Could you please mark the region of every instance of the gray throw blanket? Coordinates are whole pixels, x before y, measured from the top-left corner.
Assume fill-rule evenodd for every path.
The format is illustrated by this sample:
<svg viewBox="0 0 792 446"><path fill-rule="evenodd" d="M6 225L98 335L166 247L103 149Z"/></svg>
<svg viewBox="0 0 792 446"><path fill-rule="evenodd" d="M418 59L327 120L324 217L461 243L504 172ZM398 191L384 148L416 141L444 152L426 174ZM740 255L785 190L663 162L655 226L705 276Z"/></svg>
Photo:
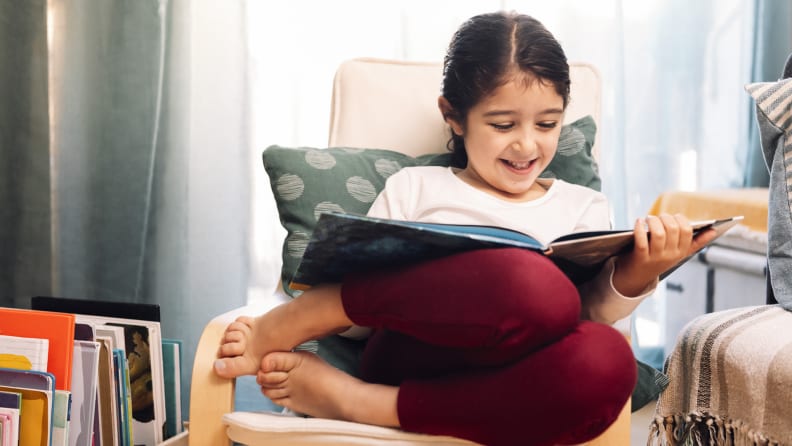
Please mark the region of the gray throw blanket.
<svg viewBox="0 0 792 446"><path fill-rule="evenodd" d="M665 372L671 379L668 388L661 394L657 404L655 420L651 423L648 445L659 446L694 445L768 446L792 445L792 315L775 304L721 311L701 316L690 322L682 332L675 348L665 365Z"/></svg>
<svg viewBox="0 0 792 446"><path fill-rule="evenodd" d="M776 82L764 82L747 85L746 89L755 102L757 124L759 128L763 157L770 173L768 220L768 259L769 275L773 292L778 303L788 310L792 310L792 79L783 79Z"/></svg>

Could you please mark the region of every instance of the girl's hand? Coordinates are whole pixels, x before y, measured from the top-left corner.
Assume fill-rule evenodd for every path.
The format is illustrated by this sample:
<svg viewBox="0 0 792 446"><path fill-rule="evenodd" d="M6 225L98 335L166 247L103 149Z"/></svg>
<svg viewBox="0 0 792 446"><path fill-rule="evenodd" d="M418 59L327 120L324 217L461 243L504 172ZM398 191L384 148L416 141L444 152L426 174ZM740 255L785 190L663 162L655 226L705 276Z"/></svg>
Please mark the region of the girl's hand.
<svg viewBox="0 0 792 446"><path fill-rule="evenodd" d="M645 219L637 219L634 230L634 246L633 250L618 257L613 277L613 283L616 290L626 296L637 296L662 273L671 268L684 259L692 255L714 239L717 233L713 230L702 231L694 238L692 234L692 228L686 217L680 214L672 215L662 214L658 216L649 216Z"/></svg>

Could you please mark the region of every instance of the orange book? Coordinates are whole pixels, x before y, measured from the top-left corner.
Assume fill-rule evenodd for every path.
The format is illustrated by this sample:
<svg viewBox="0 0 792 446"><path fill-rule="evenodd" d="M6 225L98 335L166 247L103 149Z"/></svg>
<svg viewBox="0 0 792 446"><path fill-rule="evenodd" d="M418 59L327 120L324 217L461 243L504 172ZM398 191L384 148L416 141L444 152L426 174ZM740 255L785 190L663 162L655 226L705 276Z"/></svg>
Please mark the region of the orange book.
<svg viewBox="0 0 792 446"><path fill-rule="evenodd" d="M33 338L43 338L49 340L49 348L47 360L47 371L55 376L55 389L71 391L71 379L74 343L75 318L74 314L11 308L0 308L0 334L4 335Z"/></svg>

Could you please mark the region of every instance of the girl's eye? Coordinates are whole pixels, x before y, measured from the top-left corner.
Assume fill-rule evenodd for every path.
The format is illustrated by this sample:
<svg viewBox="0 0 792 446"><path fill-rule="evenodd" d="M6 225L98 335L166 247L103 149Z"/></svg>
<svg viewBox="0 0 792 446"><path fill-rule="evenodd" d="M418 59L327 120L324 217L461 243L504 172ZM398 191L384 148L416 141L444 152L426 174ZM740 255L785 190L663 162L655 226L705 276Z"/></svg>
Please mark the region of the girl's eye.
<svg viewBox="0 0 792 446"><path fill-rule="evenodd" d="M538 126L545 129L551 129L555 128L558 124L558 122L554 121L550 121L546 122L542 122L538 123Z"/></svg>
<svg viewBox="0 0 792 446"><path fill-rule="evenodd" d="M507 123L503 124L493 123L489 125L498 130L508 130L514 127L514 123Z"/></svg>

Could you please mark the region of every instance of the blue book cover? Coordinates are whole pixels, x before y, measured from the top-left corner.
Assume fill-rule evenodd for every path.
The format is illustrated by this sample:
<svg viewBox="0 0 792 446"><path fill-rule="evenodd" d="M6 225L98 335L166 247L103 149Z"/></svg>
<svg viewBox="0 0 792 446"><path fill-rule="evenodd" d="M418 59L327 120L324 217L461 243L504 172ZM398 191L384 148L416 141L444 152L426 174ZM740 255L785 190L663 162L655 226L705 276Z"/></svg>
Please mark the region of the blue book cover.
<svg viewBox="0 0 792 446"><path fill-rule="evenodd" d="M294 289L306 289L316 284L339 282L348 273L385 269L450 255L469 250L513 247L532 250L547 255L576 285L589 280L599 271L606 259L632 249L633 229L580 232L565 235L545 244L530 235L501 227L428 223L377 218L362 215L327 212L321 214L290 285ZM721 234L742 220L742 216L691 223L696 233L713 227ZM678 265L665 273L661 278L675 269Z"/></svg>
<svg viewBox="0 0 792 446"><path fill-rule="evenodd" d="M114 371L114 376L118 397L119 433L122 446L133 446L131 404L131 397L129 393L130 386L127 362L123 350L117 349L113 349Z"/></svg>
<svg viewBox="0 0 792 446"><path fill-rule="evenodd" d="M181 347L182 343L180 340L166 339L162 339L163 355L163 361L165 392L166 412L165 439L170 438L182 432L181 397Z"/></svg>
<svg viewBox="0 0 792 446"><path fill-rule="evenodd" d="M21 408L22 397L20 393L16 392L4 391L0 391L0 407L4 408L19 409Z"/></svg>

